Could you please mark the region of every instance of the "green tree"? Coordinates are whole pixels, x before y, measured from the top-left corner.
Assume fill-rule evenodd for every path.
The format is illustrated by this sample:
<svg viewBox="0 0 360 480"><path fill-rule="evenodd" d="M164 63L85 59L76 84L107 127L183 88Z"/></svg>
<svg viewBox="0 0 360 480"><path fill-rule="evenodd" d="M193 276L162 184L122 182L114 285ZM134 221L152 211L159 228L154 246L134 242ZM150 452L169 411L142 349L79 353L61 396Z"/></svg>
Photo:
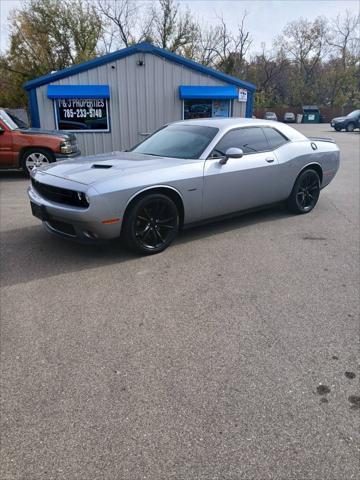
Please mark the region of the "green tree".
<svg viewBox="0 0 360 480"><path fill-rule="evenodd" d="M98 53L97 45L103 29L102 19L92 4L78 0L30 0L19 10L14 10L11 15L10 47L8 52L0 58L1 75L5 78L11 78L13 90L12 94L17 98L17 105L26 103L26 96L21 86L24 81L94 58ZM10 104L14 103L7 90L2 89L0 95L0 104Z"/></svg>
<svg viewBox="0 0 360 480"><path fill-rule="evenodd" d="M292 62L297 71L297 85L302 103L312 103L316 102L316 91L313 86L317 83L317 71L322 61L328 53L327 34L327 27L328 23L326 19L318 16L313 22L302 18L298 20L288 23L284 29L282 35L276 40L276 46L282 49Z"/></svg>

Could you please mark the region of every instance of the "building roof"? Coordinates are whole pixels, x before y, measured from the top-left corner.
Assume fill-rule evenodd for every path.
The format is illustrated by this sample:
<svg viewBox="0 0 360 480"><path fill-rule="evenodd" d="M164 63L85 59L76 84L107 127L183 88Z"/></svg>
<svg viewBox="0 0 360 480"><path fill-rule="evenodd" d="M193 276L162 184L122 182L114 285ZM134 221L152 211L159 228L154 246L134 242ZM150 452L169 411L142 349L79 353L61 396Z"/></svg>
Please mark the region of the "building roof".
<svg viewBox="0 0 360 480"><path fill-rule="evenodd" d="M238 79L234 77L215 70L173 53L169 51L155 46L147 42L143 42L114 52L103 56L98 57L92 60L78 64L56 72L39 77L24 84L25 90L31 90L38 87L97 67L137 53L150 53L164 58L168 60L194 70L222 81L248 90L254 92L256 89L255 85Z"/></svg>

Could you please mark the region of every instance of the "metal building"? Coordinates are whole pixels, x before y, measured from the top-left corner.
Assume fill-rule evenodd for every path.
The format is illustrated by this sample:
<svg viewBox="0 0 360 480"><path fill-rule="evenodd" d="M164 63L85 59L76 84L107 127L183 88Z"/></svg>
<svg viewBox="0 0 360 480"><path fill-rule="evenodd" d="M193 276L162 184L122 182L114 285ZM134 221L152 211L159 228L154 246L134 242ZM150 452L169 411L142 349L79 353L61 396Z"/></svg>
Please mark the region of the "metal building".
<svg viewBox="0 0 360 480"><path fill-rule="evenodd" d="M214 70L147 43L141 43L72 67L43 76L28 82L23 86L29 93L30 113L32 126L50 129L72 130L77 133L78 142L83 154L99 153L126 149L142 140L145 136L167 123L181 119L218 116L252 117L254 85Z"/></svg>

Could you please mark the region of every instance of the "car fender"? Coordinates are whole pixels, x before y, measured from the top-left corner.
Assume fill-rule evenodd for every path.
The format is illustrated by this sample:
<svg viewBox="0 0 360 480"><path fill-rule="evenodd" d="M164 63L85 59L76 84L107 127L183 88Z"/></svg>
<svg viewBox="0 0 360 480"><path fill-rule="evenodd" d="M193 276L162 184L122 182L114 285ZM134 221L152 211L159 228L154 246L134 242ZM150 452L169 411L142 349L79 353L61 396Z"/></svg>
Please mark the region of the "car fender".
<svg viewBox="0 0 360 480"><path fill-rule="evenodd" d="M312 141L309 140L289 143L280 148L275 152L279 161L279 181L278 188L284 198L288 197L299 174L305 169L314 166L323 173L321 187L326 186L335 175L339 165L339 150L336 144L323 141ZM316 143L317 148L313 149L311 143Z"/></svg>
<svg viewBox="0 0 360 480"><path fill-rule="evenodd" d="M158 184L154 185L148 186L142 188L131 195L126 204L125 209L126 210L131 202L138 196L150 190L158 189L162 188L163 189L171 190L177 194L180 198L183 204L184 204L184 200L182 195L179 190L172 186L164 184Z"/></svg>

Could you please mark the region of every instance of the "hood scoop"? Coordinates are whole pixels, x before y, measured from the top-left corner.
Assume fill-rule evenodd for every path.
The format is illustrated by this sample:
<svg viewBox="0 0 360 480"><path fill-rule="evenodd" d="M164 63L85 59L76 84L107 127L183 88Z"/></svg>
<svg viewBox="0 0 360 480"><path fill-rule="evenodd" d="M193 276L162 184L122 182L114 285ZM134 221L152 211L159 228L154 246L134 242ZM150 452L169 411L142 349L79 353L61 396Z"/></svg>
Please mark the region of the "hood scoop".
<svg viewBox="0 0 360 480"><path fill-rule="evenodd" d="M113 167L113 165L103 164L94 164L90 167L96 169L108 169Z"/></svg>

